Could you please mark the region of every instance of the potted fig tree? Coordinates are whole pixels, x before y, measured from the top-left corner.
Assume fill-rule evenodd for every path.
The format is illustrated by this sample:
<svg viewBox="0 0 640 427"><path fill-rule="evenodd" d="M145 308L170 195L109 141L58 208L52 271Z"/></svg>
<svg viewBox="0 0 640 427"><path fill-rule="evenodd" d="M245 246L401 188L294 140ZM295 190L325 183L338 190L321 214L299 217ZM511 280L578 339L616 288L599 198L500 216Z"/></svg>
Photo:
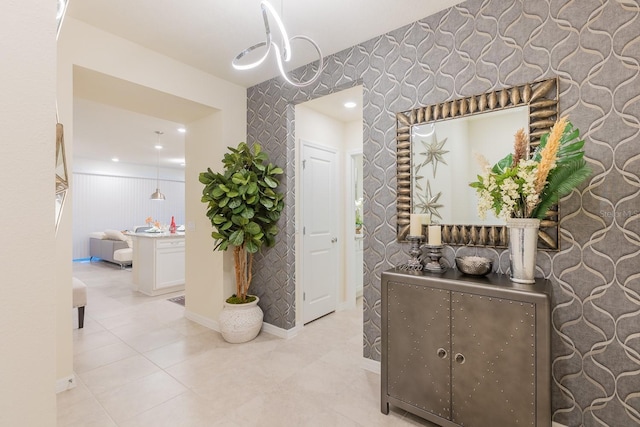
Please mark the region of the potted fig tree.
<svg viewBox="0 0 640 427"><path fill-rule="evenodd" d="M249 294L252 277L253 255L264 245L273 247L278 229L277 224L284 206L283 195L276 190L279 184L278 176L284 173L282 169L270 163L267 153L263 152L259 144L254 144L250 147L244 141L235 148L229 147L222 161L224 166L222 173L213 172L210 168L199 174L199 180L204 186L201 201L208 206L206 214L215 230L210 234L215 241L214 250L225 251L232 248L234 260L236 292L226 300L219 321L221 332L226 341L237 343L249 341L256 337L262 327L263 313L258 305L259 297Z"/></svg>

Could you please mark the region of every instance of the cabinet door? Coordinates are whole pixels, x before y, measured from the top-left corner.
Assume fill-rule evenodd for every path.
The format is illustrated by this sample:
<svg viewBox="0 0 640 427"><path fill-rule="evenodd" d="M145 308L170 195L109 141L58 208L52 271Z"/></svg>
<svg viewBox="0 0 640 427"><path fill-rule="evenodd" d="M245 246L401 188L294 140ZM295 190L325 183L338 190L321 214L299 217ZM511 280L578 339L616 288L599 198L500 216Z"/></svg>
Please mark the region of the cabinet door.
<svg viewBox="0 0 640 427"><path fill-rule="evenodd" d="M451 409L450 394L450 342L449 338L450 322L450 291L394 282L389 282L387 290L387 361L387 391L389 396L400 400L406 403L444 418L449 418Z"/></svg>
<svg viewBox="0 0 640 427"><path fill-rule="evenodd" d="M452 421L462 426L479 427L512 426L535 426L536 394L535 304L456 292L451 292L452 388Z"/></svg>
<svg viewBox="0 0 640 427"><path fill-rule="evenodd" d="M159 244L156 252L156 272L155 285L154 289L160 289L183 284L185 283L185 254L184 241L170 241L168 242L162 242L162 245Z"/></svg>

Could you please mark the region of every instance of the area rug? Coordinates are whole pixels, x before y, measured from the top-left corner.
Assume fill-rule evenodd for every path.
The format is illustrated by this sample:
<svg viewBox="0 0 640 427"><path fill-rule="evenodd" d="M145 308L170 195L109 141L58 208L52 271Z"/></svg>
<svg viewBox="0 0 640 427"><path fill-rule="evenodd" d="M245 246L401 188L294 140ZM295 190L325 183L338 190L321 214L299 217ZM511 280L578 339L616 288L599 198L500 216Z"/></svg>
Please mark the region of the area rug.
<svg viewBox="0 0 640 427"><path fill-rule="evenodd" d="M180 296L176 297L170 298L167 300L176 303L180 305L185 306L185 296Z"/></svg>

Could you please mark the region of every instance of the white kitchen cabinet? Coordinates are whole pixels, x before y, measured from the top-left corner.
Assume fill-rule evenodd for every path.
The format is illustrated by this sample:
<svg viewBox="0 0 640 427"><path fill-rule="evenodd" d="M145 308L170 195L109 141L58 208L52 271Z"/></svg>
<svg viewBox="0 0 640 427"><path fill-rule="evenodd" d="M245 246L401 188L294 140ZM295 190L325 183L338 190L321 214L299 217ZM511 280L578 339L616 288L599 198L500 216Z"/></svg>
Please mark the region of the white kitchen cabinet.
<svg viewBox="0 0 640 427"><path fill-rule="evenodd" d="M153 296L183 290L185 282L185 239L183 233L169 234L133 233L134 242L133 247L133 272L134 284L139 292Z"/></svg>

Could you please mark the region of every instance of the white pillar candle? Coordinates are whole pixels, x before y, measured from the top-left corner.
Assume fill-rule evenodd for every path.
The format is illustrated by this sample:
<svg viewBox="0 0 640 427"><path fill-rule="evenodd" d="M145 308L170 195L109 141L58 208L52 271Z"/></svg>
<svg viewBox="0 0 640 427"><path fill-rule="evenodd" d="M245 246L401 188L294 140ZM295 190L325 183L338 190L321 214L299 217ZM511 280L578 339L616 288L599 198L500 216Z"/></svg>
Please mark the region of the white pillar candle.
<svg viewBox="0 0 640 427"><path fill-rule="evenodd" d="M422 221L421 214L410 214L410 230L409 235L412 236L421 236L423 235L422 230Z"/></svg>
<svg viewBox="0 0 640 427"><path fill-rule="evenodd" d="M421 223L424 225L429 225L430 223L430 215L428 214L419 214L421 219Z"/></svg>
<svg viewBox="0 0 640 427"><path fill-rule="evenodd" d="M428 228L428 244L430 245L437 246L442 244L441 237L441 227L438 225L429 225Z"/></svg>

